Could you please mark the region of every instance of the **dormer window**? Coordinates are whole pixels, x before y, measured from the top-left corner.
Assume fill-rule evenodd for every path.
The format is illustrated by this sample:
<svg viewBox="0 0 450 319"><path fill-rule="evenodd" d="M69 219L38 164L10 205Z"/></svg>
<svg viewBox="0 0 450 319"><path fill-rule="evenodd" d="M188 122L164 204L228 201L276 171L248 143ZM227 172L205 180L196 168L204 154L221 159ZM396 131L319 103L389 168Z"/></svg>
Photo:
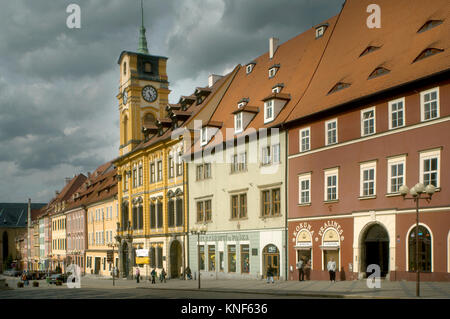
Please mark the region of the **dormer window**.
<svg viewBox="0 0 450 319"><path fill-rule="evenodd" d="M269 100L265 102L264 111L264 123L266 123L272 121L274 118L274 102L273 100Z"/></svg>
<svg viewBox="0 0 450 319"><path fill-rule="evenodd" d="M241 112L234 114L235 129L235 133L239 133L243 131L243 113Z"/></svg>
<svg viewBox="0 0 450 319"><path fill-rule="evenodd" d="M359 57L361 57L380 48L381 47L373 46L368 46L360 55Z"/></svg>
<svg viewBox="0 0 450 319"><path fill-rule="evenodd" d="M269 68L269 78L273 78L276 74L279 68L279 65L275 65Z"/></svg>
<svg viewBox="0 0 450 319"><path fill-rule="evenodd" d="M414 59L413 63L428 57L442 52L444 51L443 49L433 48L428 48L423 51Z"/></svg>
<svg viewBox="0 0 450 319"><path fill-rule="evenodd" d="M284 86L283 84L279 84L275 85L272 89L272 93L280 93Z"/></svg>
<svg viewBox="0 0 450 319"><path fill-rule="evenodd" d="M350 85L349 83L339 82L327 93L330 94L343 89L349 87Z"/></svg>
<svg viewBox="0 0 450 319"><path fill-rule="evenodd" d="M317 39L323 36L327 27L328 27L328 24L324 24L322 25L321 25L315 28L315 38Z"/></svg>
<svg viewBox="0 0 450 319"><path fill-rule="evenodd" d="M441 20L430 20L428 21L416 32L420 33L428 30L441 24L442 24L443 21Z"/></svg>
<svg viewBox="0 0 450 319"><path fill-rule="evenodd" d="M246 70L246 74L250 74L252 71L255 65L254 63L249 63L248 65L247 63Z"/></svg>
<svg viewBox="0 0 450 319"><path fill-rule="evenodd" d="M245 102L241 102L239 103L238 104L238 109L244 108L243 107L247 104Z"/></svg>
<svg viewBox="0 0 450 319"><path fill-rule="evenodd" d="M203 146L207 144L207 127L202 127L201 132L201 145Z"/></svg>
<svg viewBox="0 0 450 319"><path fill-rule="evenodd" d="M378 67L369 75L368 79L370 79L386 74L390 72L391 71L383 67Z"/></svg>

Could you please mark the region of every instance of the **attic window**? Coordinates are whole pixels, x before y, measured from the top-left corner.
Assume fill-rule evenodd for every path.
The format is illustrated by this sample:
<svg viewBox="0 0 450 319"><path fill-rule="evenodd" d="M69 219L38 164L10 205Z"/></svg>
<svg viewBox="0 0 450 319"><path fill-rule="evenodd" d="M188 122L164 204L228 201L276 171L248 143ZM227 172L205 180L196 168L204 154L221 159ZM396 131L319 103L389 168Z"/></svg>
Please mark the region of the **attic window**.
<svg viewBox="0 0 450 319"><path fill-rule="evenodd" d="M414 59L413 63L428 57L439 53L444 51L443 49L433 48L428 48L423 51Z"/></svg>
<svg viewBox="0 0 450 319"><path fill-rule="evenodd" d="M390 72L391 71L383 67L378 67L369 75L368 79L370 79L386 74Z"/></svg>
<svg viewBox="0 0 450 319"><path fill-rule="evenodd" d="M272 93L280 93L284 86L283 84L279 84L275 85L272 89Z"/></svg>
<svg viewBox="0 0 450 319"><path fill-rule="evenodd" d="M201 144L202 146L207 144L207 127L202 127L201 132Z"/></svg>
<svg viewBox="0 0 450 319"><path fill-rule="evenodd" d="M238 109L239 109L245 106L246 104L246 102L241 102L239 103L238 104Z"/></svg>
<svg viewBox="0 0 450 319"><path fill-rule="evenodd" d="M327 93L329 94L333 93L342 89L349 87L351 85L348 83L339 82Z"/></svg>
<svg viewBox="0 0 450 319"><path fill-rule="evenodd" d="M240 112L234 115L235 129L235 133L239 133L243 131L243 117L242 112Z"/></svg>
<svg viewBox="0 0 450 319"><path fill-rule="evenodd" d="M255 64L251 63L247 65L246 68L246 74L250 74L252 72L254 65Z"/></svg>
<svg viewBox="0 0 450 319"><path fill-rule="evenodd" d="M327 27L326 25L323 25L316 28L316 33L315 35L316 39L317 39L323 36L324 33Z"/></svg>
<svg viewBox="0 0 450 319"><path fill-rule="evenodd" d="M373 46L369 46L360 54L360 58L361 57L380 48L381 47Z"/></svg>
<svg viewBox="0 0 450 319"><path fill-rule="evenodd" d="M428 21L416 32L420 33L428 30L441 24L442 24L443 21L441 20L430 20Z"/></svg>
<svg viewBox="0 0 450 319"><path fill-rule="evenodd" d="M276 65L272 66L269 70L269 78L273 78L277 72L279 68L279 65Z"/></svg>

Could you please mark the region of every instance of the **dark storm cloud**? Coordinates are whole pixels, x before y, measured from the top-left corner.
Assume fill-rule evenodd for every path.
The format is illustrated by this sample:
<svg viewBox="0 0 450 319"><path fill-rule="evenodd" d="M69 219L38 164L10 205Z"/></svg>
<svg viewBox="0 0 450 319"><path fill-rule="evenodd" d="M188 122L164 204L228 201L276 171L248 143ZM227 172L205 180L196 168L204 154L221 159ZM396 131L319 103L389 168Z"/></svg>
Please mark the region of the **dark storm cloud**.
<svg viewBox="0 0 450 319"><path fill-rule="evenodd" d="M48 201L63 185L64 177L92 170L117 156L119 140L117 100L118 80L117 60L122 50L137 51L140 22L140 0L2 0L0 11L0 173L0 201L25 201L28 196L35 201ZM144 0L146 28L150 54L168 56L168 74L172 92L169 100L176 101L181 94L190 94L195 87L206 84L206 73L220 74L240 63L245 63L267 51L269 37L276 36L283 42L316 24L338 13L343 0L179 0L157 1ZM81 6L81 29L68 29L66 8L71 2Z"/></svg>

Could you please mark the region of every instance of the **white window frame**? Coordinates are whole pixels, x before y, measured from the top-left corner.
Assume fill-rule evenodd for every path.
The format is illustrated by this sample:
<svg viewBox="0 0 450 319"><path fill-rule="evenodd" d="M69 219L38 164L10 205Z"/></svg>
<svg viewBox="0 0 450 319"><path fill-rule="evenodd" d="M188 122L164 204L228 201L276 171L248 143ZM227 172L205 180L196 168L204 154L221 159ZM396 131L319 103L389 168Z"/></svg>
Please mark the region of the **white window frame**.
<svg viewBox="0 0 450 319"><path fill-rule="evenodd" d="M330 145L337 144L338 142L338 123L337 118L333 119L332 119L325 122L325 145ZM328 132L330 131L328 127L328 124L332 123L334 122L336 126L334 130L335 130L335 138L336 136L335 142L330 143L328 137Z"/></svg>
<svg viewBox="0 0 450 319"><path fill-rule="evenodd" d="M282 88L281 86L277 86L273 88L272 89L272 93L280 93Z"/></svg>
<svg viewBox="0 0 450 319"><path fill-rule="evenodd" d="M277 73L277 69L279 68L275 67L272 67L274 68L270 68L269 71L269 78L271 78L275 77L276 73Z"/></svg>
<svg viewBox="0 0 450 319"><path fill-rule="evenodd" d="M389 158L387 164L387 194L397 194L399 193L398 189L396 193L391 191L392 181L392 171L391 166L401 164L403 164L403 176L402 174L403 181L402 185L399 185L399 187L403 185L407 185L406 182L406 155L401 155L403 156L392 157L394 158Z"/></svg>
<svg viewBox="0 0 450 319"><path fill-rule="evenodd" d="M235 134L237 133L241 133L243 130L243 112L240 112L236 114L235 113L234 118ZM239 124L241 125L238 125Z"/></svg>
<svg viewBox="0 0 450 319"><path fill-rule="evenodd" d="M203 146L207 144L207 127L202 127L201 132L201 145Z"/></svg>
<svg viewBox="0 0 450 319"><path fill-rule="evenodd" d="M310 127L305 127L307 128L300 129L299 132L299 146L300 152L305 152L310 150L311 148L311 134ZM303 149L303 143L302 133L306 131L308 131L308 147L307 149Z"/></svg>
<svg viewBox="0 0 450 319"><path fill-rule="evenodd" d="M433 120L440 117L440 104L439 91L439 87L437 87L424 91L420 92L420 103L421 117L421 121L428 121ZM433 118L427 119L425 119L425 103L424 99L425 95L434 92L432 91L436 91L437 110L437 116Z"/></svg>
<svg viewBox="0 0 450 319"><path fill-rule="evenodd" d="M330 201L335 201L339 200L339 169L337 168L334 168L330 169L324 170L324 200L325 202ZM328 199L328 187L329 189L328 181L328 177L332 177L330 176L336 176L336 183L335 188L336 186L336 198L334 199Z"/></svg>
<svg viewBox="0 0 450 319"><path fill-rule="evenodd" d="M369 136L375 134L376 134L376 110L375 106L361 110L361 136ZM366 134L364 134L364 124L365 120L364 117L364 113L369 112L369 111L373 111L373 121L374 123L373 128L373 132Z"/></svg>
<svg viewBox="0 0 450 319"><path fill-rule="evenodd" d="M266 145L261 148L261 164L264 165L270 165L272 161L271 154L271 147L268 145Z"/></svg>
<svg viewBox="0 0 450 319"><path fill-rule="evenodd" d="M281 161L281 148L279 142L278 144L272 145L272 163L280 163ZM275 157L276 153L278 155L277 158ZM276 150L278 151L275 151Z"/></svg>
<svg viewBox="0 0 450 319"><path fill-rule="evenodd" d="M360 165L360 197L363 198L372 197L376 196L377 193L376 188L377 172L376 165L377 167L377 162L375 161L371 161L373 162L368 162L361 164ZM364 187L363 173L365 170L369 170L370 169L374 169L374 177L373 181L374 185L373 190L374 188L374 193L369 195L364 195Z"/></svg>
<svg viewBox="0 0 450 319"><path fill-rule="evenodd" d="M299 190L298 197L298 201L299 205L304 205L311 204L311 193L312 195L311 188L311 173L303 173L305 174L300 174L298 177L298 192ZM308 181L309 186L308 190L304 190L305 192L308 191L309 195L309 201L305 202L302 201L302 182L304 181Z"/></svg>
<svg viewBox="0 0 450 319"><path fill-rule="evenodd" d="M264 104L264 123L267 123L274 120L274 100L271 99L271 100L266 101ZM271 116L268 116L268 110L270 109Z"/></svg>
<svg viewBox="0 0 450 319"><path fill-rule="evenodd" d="M255 64L250 63L252 64L248 64L246 67L246 74L250 74L252 72L254 65Z"/></svg>
<svg viewBox="0 0 450 319"><path fill-rule="evenodd" d="M316 39L322 37L324 34L325 30L325 26L321 26L317 28L316 28L315 32L316 30L315 35Z"/></svg>
<svg viewBox="0 0 450 319"><path fill-rule="evenodd" d="M437 158L437 185L435 185L436 188L440 188L440 177L441 157L441 149L432 149L434 150L429 150L421 152L419 158L420 158L420 162L419 166L420 168L420 172L419 181L424 184L424 160L435 158Z"/></svg>
<svg viewBox="0 0 450 319"><path fill-rule="evenodd" d="M406 122L406 116L405 98L403 97L395 100L393 100L388 102L389 110L389 130L394 129L402 127L404 127ZM394 104L398 104L400 101L402 104L402 111L403 121L402 125L399 125L395 127L392 126L392 114L393 112L392 107Z"/></svg>

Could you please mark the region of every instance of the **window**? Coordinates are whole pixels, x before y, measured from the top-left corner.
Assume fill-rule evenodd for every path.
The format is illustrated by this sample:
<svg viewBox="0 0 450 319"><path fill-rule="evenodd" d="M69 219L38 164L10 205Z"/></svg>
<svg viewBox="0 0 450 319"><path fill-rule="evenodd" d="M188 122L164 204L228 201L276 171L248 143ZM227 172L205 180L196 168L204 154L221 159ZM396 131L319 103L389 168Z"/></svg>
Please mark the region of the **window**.
<svg viewBox="0 0 450 319"><path fill-rule="evenodd" d="M249 245L241 245L241 273L249 273L250 268L249 253Z"/></svg>
<svg viewBox="0 0 450 319"><path fill-rule="evenodd" d="M197 201L197 222L199 223L204 221L204 203L203 201L199 201L198 203Z"/></svg>
<svg viewBox="0 0 450 319"><path fill-rule="evenodd" d="M280 144L277 144L272 146L272 162L275 163L280 163Z"/></svg>
<svg viewBox="0 0 450 319"><path fill-rule="evenodd" d="M151 268L155 268L156 266L156 250L154 246L153 245L150 249L150 266Z"/></svg>
<svg viewBox="0 0 450 319"><path fill-rule="evenodd" d="M278 85L272 88L272 93L280 93L283 87L282 85Z"/></svg>
<svg viewBox="0 0 450 319"><path fill-rule="evenodd" d="M401 99L394 100L389 102L389 129L393 129L404 126L405 124L405 118L404 120L405 114L404 108L405 102L405 98L401 98Z"/></svg>
<svg viewBox="0 0 450 319"><path fill-rule="evenodd" d="M433 89L425 91L420 93L421 107L421 120L424 121L431 120L439 117L439 88L433 88Z"/></svg>
<svg viewBox="0 0 450 319"><path fill-rule="evenodd" d="M168 162L169 166L169 178L173 178L174 176L174 159L172 155L170 155L169 158L169 164Z"/></svg>
<svg viewBox="0 0 450 319"><path fill-rule="evenodd" d="M201 180L206 179L211 177L211 164L209 163L204 163L196 166L196 180Z"/></svg>
<svg viewBox="0 0 450 319"><path fill-rule="evenodd" d="M325 188L324 195L325 193L324 200L327 201L333 201L338 199L338 169L329 169L331 170L326 170L324 174L325 181L324 182Z"/></svg>
<svg viewBox="0 0 450 319"><path fill-rule="evenodd" d="M210 178L211 178L211 164L209 163L204 163L204 177L205 179Z"/></svg>
<svg viewBox="0 0 450 319"><path fill-rule="evenodd" d="M162 173L162 162L160 159L157 163L157 172L158 176L157 174L158 181L162 181L163 178Z"/></svg>
<svg viewBox="0 0 450 319"><path fill-rule="evenodd" d="M127 71L127 65L125 61L123 64L123 74L126 75Z"/></svg>
<svg viewBox="0 0 450 319"><path fill-rule="evenodd" d="M419 263L418 267L421 272L432 272L432 257L431 253L432 249L432 240L431 235L429 231L425 226L419 225L418 232L419 259ZM416 271L416 227L413 227L409 234L408 239L408 249L409 253L408 268L409 271Z"/></svg>
<svg viewBox="0 0 450 319"><path fill-rule="evenodd" d="M183 167L182 154L180 151L177 155L177 176L181 176L183 173Z"/></svg>
<svg viewBox="0 0 450 319"><path fill-rule="evenodd" d="M309 173L305 174L299 175L299 204L309 204L311 201L311 192L310 188L311 180L311 175L312 174Z"/></svg>
<svg viewBox="0 0 450 319"><path fill-rule="evenodd" d="M278 69L277 67L273 67L269 69L269 78L273 78L275 76Z"/></svg>
<svg viewBox="0 0 450 319"><path fill-rule="evenodd" d="M143 185L143 169L142 164L143 163L139 164L138 171L138 185L141 186Z"/></svg>
<svg viewBox="0 0 450 319"><path fill-rule="evenodd" d="M423 59L431 56L442 52L444 51L443 49L435 48L428 48L424 50L413 60L413 63L419 61Z"/></svg>
<svg viewBox="0 0 450 319"><path fill-rule="evenodd" d="M207 127L202 127L201 132L201 144L202 146L207 144Z"/></svg>
<svg viewBox="0 0 450 319"><path fill-rule="evenodd" d="M170 227L174 227L175 225L175 208L174 204L175 204L173 199L170 199L168 202L168 218L169 216L168 221L168 226Z"/></svg>
<svg viewBox="0 0 450 319"><path fill-rule="evenodd" d="M126 171L124 174L123 181L124 179L124 191L128 191L128 175Z"/></svg>
<svg viewBox="0 0 450 319"><path fill-rule="evenodd" d="M145 63L144 66L144 71L147 73L151 73L152 71L151 63Z"/></svg>
<svg viewBox="0 0 450 319"><path fill-rule="evenodd" d="M420 33L428 30L439 25L444 21L441 20L430 20L426 22L417 32Z"/></svg>
<svg viewBox="0 0 450 319"><path fill-rule="evenodd" d="M328 145L337 143L337 119L333 119L326 122L325 121L326 133L326 139L325 144Z"/></svg>
<svg viewBox="0 0 450 319"><path fill-rule="evenodd" d="M373 46L369 46L360 54L360 58L361 57L380 48L380 47Z"/></svg>
<svg viewBox="0 0 450 319"><path fill-rule="evenodd" d="M214 272L216 268L215 253L215 246L208 246L208 257L209 271L210 271Z"/></svg>
<svg viewBox="0 0 450 319"><path fill-rule="evenodd" d="M241 112L238 113L234 115L235 127L235 133L239 133L243 131L243 120L242 122L243 117L243 113Z"/></svg>
<svg viewBox="0 0 450 319"><path fill-rule="evenodd" d="M273 100L269 100L265 102L264 107L264 123L266 123L273 120L274 118L274 102Z"/></svg>
<svg viewBox="0 0 450 319"><path fill-rule="evenodd" d="M250 63L252 64L248 64L246 67L246 74L248 74L252 72L254 65L255 64Z"/></svg>
<svg viewBox="0 0 450 319"><path fill-rule="evenodd" d="M239 171L245 171L247 168L247 159L246 152L244 152L239 154L239 167L238 165Z"/></svg>
<svg viewBox="0 0 450 319"><path fill-rule="evenodd" d="M279 216L280 214L280 190L281 189L277 188L276 189L266 190L262 191L261 196L262 213L262 217Z"/></svg>
<svg viewBox="0 0 450 319"><path fill-rule="evenodd" d="M271 150L270 146L266 146L262 148L262 160L261 158L262 165L269 165L271 162L271 155L270 150Z"/></svg>
<svg viewBox="0 0 450 319"><path fill-rule="evenodd" d="M430 184L434 185L436 188L440 187L440 149L436 150L426 151L420 153L420 182L426 186Z"/></svg>
<svg viewBox="0 0 450 319"><path fill-rule="evenodd" d="M231 198L231 209L232 207L231 214L231 218L234 219L244 218L247 217L247 197L246 192L242 194L236 195L232 195Z"/></svg>
<svg viewBox="0 0 450 319"><path fill-rule="evenodd" d="M163 206L162 202L159 201L157 204L157 228L162 228L163 226Z"/></svg>
<svg viewBox="0 0 450 319"><path fill-rule="evenodd" d="M387 193L398 193L399 189L402 185L406 185L405 178L405 173L406 157L404 156L388 159L388 188Z"/></svg>
<svg viewBox="0 0 450 319"><path fill-rule="evenodd" d="M369 75L368 79L372 79L382 75L386 74L390 72L390 70L383 67L378 67Z"/></svg>
<svg viewBox="0 0 450 319"><path fill-rule="evenodd" d="M151 163L150 166L150 182L152 183L156 182L155 169L155 163Z"/></svg>
<svg viewBox="0 0 450 319"><path fill-rule="evenodd" d="M137 187L137 170L135 166L133 169L133 188Z"/></svg>
<svg viewBox="0 0 450 319"><path fill-rule="evenodd" d="M183 224L183 199L181 198L177 198L176 201L176 226L182 226Z"/></svg>
<svg viewBox="0 0 450 319"><path fill-rule="evenodd" d="M369 162L371 163L362 164L360 167L360 196L362 197L371 196L375 196L376 194L376 162Z"/></svg>
<svg viewBox="0 0 450 319"><path fill-rule="evenodd" d="M150 228L152 229L156 228L156 206L154 202L151 202L150 205Z"/></svg>
<svg viewBox="0 0 450 319"><path fill-rule="evenodd" d="M363 136L370 135L375 133L375 107L371 107L373 108L366 109L361 111L361 136Z"/></svg>
<svg viewBox="0 0 450 319"><path fill-rule="evenodd" d="M229 245L228 248L228 272L236 272L236 246L234 245Z"/></svg>
<svg viewBox="0 0 450 319"><path fill-rule="evenodd" d="M316 39L322 37L325 31L326 27L327 26L321 26L317 28L316 27L315 37Z"/></svg>
<svg viewBox="0 0 450 319"><path fill-rule="evenodd" d="M348 83L339 82L327 93L330 94L336 92L345 88L349 87L351 85Z"/></svg>
<svg viewBox="0 0 450 319"><path fill-rule="evenodd" d="M198 180L202 180L204 175L203 170L203 164L201 164L196 166L196 179Z"/></svg>
<svg viewBox="0 0 450 319"><path fill-rule="evenodd" d="M159 268L163 268L163 248L162 246L158 246L157 249L157 256L158 262L157 267Z"/></svg>
<svg viewBox="0 0 450 319"><path fill-rule="evenodd" d="M243 153L235 154L233 155L231 159L231 173L233 173L241 171L246 171L247 169L247 157L246 152L241 152Z"/></svg>
<svg viewBox="0 0 450 319"><path fill-rule="evenodd" d="M300 137L300 152L310 151L310 129L309 127L307 128L302 129L299 131Z"/></svg>

